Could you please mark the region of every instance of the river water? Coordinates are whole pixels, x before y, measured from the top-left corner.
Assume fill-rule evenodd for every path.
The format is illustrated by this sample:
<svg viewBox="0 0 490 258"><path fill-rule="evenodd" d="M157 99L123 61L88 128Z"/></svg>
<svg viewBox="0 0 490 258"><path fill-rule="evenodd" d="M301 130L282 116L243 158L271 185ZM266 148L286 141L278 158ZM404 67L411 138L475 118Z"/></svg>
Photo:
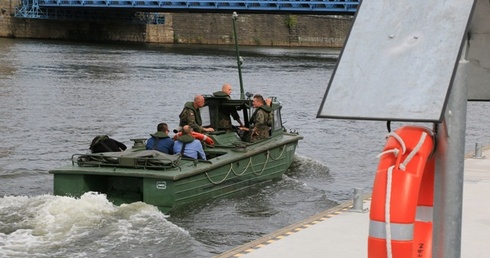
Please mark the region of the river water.
<svg viewBox="0 0 490 258"><path fill-rule="evenodd" d="M242 69L245 91L276 97L283 103L283 119L287 128L299 131L304 137L298 148L293 166L280 181L257 186L237 195L182 207L168 215L161 214L155 207L142 203L114 206L103 195L92 193L77 199L52 195L52 177L47 170L69 164L71 154L87 152L91 139L98 134L107 134L129 145L131 138L145 138L154 132L159 121L174 127L178 126L178 116L185 102L191 100L196 93L211 93L218 90L225 81L234 84L233 98L239 98L239 83L234 48L226 46L181 46L102 44L52 41L0 39L0 257L211 257L351 199L353 188L362 188L369 193L377 163L376 155L383 149L386 127L384 122L317 119L316 115L338 55L339 49L245 47L240 49L244 62ZM472 151L476 143L488 144L490 137L488 112L489 104L470 102L468 108L466 151Z"/></svg>

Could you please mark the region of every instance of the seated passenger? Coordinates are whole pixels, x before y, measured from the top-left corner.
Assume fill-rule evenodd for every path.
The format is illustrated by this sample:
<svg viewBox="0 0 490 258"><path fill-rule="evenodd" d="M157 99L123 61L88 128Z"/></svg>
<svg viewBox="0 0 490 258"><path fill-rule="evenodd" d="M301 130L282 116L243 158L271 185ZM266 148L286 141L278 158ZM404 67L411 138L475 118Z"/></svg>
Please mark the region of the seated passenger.
<svg viewBox="0 0 490 258"><path fill-rule="evenodd" d="M111 152L123 151L127 148L124 144L120 142L110 138L106 135L100 135L98 136L97 136L93 139L89 148L90 149L92 153Z"/></svg>
<svg viewBox="0 0 490 258"><path fill-rule="evenodd" d="M159 123L157 126L157 132L153 134L151 134L151 137L147 140L146 147L147 150L157 150L161 152L169 154L173 154L173 148L174 142L168 135L169 131L168 126L166 123Z"/></svg>
<svg viewBox="0 0 490 258"><path fill-rule="evenodd" d="M273 121L273 116L272 109L269 104L266 103L271 101L270 100L266 101L261 95L257 94L253 96L253 107L255 108L255 112L253 114L250 119L250 123L252 126L252 128L240 127L241 130L247 131L251 133L251 141L253 142L265 139L269 137L269 130L272 125Z"/></svg>
<svg viewBox="0 0 490 258"><path fill-rule="evenodd" d="M173 148L173 152L176 154L180 153L184 157L196 159L206 160L206 156L203 149L202 145L200 141L196 139L191 135L193 131L192 127L188 125L184 125L182 129L182 136L178 137L174 144Z"/></svg>

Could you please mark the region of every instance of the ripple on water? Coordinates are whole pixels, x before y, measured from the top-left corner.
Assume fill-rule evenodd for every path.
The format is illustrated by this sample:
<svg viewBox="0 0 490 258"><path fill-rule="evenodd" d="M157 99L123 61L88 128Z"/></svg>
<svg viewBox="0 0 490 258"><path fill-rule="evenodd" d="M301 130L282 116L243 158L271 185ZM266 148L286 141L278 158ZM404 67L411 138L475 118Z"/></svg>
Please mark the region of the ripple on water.
<svg viewBox="0 0 490 258"><path fill-rule="evenodd" d="M94 44L52 41L0 39L0 154L0 213L10 216L0 215L0 253L15 257L99 257L103 256L142 257L152 254L164 254L169 257L209 257L301 220L351 198L354 188L370 189L378 161L375 156L383 149L386 123L373 121L356 121L315 118L321 103L338 54L327 49L263 48L245 48L241 55L247 60L242 68L245 91L276 97L284 104L282 118L287 129L297 130L305 138L300 143L292 166L281 180L258 185L233 196L193 204L182 208L164 217L150 206L141 203L113 208L101 195L89 196L79 199L52 196L52 177L47 170L69 164L72 153L86 153L93 136L106 134L131 146L130 138L147 138L159 122L167 122L172 129L177 127L179 114L185 102L191 100L196 93L213 93L226 81L234 86L233 97L238 98L240 92L233 47L225 47ZM490 137L488 113L490 103L468 102L466 151L473 151L476 141L488 146ZM79 219L64 218L63 205L73 210L65 211Z"/></svg>

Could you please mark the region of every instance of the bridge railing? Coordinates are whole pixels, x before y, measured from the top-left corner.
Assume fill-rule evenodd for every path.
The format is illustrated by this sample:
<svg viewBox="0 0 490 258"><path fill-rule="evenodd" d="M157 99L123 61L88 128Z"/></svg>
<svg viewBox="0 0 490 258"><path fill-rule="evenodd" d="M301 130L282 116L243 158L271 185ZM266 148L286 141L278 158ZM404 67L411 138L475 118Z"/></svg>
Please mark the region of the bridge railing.
<svg viewBox="0 0 490 258"><path fill-rule="evenodd" d="M361 0L22 0L23 5L30 5L17 9L25 11L16 15L17 17L32 18L38 18L40 17L29 17L29 12L34 13L33 9L44 9L50 8L63 9L84 9L88 10L93 9L124 9L136 12L220 12L227 12L236 11L242 13L260 13L277 14L281 13L296 14L331 14L352 15L356 12ZM36 14L44 12L37 10Z"/></svg>

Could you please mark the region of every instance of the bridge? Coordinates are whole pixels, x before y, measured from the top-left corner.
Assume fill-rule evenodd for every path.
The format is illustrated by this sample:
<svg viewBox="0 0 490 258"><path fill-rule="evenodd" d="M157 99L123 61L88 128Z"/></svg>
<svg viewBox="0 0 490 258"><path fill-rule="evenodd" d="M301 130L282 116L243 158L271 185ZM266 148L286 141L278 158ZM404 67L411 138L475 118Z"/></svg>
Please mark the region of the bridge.
<svg viewBox="0 0 490 258"><path fill-rule="evenodd" d="M354 15L360 3L360 0L22 0L21 5L16 8L15 17L19 18L36 19L60 19L90 17L95 13L102 14L134 14L138 12L152 13L173 12L225 13L231 13L235 11L239 13L272 14L306 14L329 15Z"/></svg>

